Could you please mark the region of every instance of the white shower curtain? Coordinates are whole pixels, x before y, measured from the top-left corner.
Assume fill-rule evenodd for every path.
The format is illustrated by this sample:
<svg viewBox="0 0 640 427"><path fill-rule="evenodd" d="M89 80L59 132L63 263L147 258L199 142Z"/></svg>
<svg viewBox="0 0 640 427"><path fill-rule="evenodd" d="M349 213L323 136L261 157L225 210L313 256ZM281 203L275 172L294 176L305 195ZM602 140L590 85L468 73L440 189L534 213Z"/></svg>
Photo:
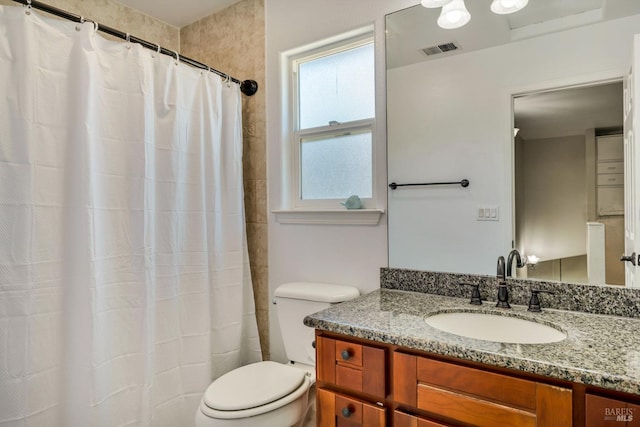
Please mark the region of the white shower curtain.
<svg viewBox="0 0 640 427"><path fill-rule="evenodd" d="M249 270L244 219L242 177L241 104L239 87L134 44L107 40L96 33L92 23L77 24L46 17L20 7L0 7L0 427L17 426L76 427L99 426L191 426L200 397L211 380L234 367L261 359Z"/></svg>

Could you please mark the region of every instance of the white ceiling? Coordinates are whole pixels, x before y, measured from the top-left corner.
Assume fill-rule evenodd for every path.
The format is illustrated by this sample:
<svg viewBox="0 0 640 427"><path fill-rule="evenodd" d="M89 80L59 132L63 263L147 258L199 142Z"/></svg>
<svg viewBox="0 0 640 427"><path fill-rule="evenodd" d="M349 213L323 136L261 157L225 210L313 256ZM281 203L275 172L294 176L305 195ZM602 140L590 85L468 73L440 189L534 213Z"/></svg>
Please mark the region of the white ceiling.
<svg viewBox="0 0 640 427"><path fill-rule="evenodd" d="M520 136L525 140L550 138L577 135L584 135L586 129L621 128L623 123L623 93L622 82L615 82L606 84L572 88L532 94L514 99L514 126L520 129Z"/></svg>
<svg viewBox="0 0 640 427"><path fill-rule="evenodd" d="M241 0L119 0L119 2L178 28L182 27L221 10Z"/></svg>

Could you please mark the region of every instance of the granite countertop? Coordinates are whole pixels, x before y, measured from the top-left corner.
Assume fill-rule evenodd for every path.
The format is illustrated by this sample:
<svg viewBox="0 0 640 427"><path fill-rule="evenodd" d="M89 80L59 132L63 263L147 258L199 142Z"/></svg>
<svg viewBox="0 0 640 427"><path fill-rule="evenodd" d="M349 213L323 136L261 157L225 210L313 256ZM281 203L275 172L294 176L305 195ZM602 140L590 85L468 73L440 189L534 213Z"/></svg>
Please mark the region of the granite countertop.
<svg viewBox="0 0 640 427"><path fill-rule="evenodd" d="M351 336L405 347L487 364L634 394L640 394L640 319L549 309L545 309L540 313L527 312L526 307L512 305L512 309L498 309L492 302L486 302L481 306L470 305L467 299L414 292L386 289L380 289L356 299L342 303L306 317L304 323L310 327ZM564 341L547 344L507 344L462 337L436 329L426 324L425 316L448 311L481 311L518 317L556 326L568 335Z"/></svg>

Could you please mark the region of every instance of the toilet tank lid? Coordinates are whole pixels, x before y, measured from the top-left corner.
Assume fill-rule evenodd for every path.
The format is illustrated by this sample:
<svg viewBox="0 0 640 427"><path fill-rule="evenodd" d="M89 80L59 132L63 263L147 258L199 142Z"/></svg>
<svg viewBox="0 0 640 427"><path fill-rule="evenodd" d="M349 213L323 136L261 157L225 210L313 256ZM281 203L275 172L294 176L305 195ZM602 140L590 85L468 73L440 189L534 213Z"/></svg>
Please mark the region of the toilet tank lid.
<svg viewBox="0 0 640 427"><path fill-rule="evenodd" d="M275 291L275 297L297 299L331 303L336 303L354 299L360 295L359 290L353 286L306 282L292 282L280 285Z"/></svg>

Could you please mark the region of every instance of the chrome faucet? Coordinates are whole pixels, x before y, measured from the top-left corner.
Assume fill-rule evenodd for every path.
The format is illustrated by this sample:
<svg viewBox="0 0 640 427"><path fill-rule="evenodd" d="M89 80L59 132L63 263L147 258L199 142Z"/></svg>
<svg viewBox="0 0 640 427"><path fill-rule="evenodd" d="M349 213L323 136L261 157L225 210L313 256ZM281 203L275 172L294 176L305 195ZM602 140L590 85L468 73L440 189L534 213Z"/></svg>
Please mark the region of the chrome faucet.
<svg viewBox="0 0 640 427"><path fill-rule="evenodd" d="M505 260L503 256L499 256L497 262L497 273L498 289L498 293L496 307L505 308L510 308L510 305L508 301L508 291L505 276Z"/></svg>
<svg viewBox="0 0 640 427"><path fill-rule="evenodd" d="M509 254L507 259L506 268L506 277L512 277L512 266L514 258L516 259L516 268L521 268L525 266L526 265L523 261L521 256L519 252L515 249L513 249Z"/></svg>

